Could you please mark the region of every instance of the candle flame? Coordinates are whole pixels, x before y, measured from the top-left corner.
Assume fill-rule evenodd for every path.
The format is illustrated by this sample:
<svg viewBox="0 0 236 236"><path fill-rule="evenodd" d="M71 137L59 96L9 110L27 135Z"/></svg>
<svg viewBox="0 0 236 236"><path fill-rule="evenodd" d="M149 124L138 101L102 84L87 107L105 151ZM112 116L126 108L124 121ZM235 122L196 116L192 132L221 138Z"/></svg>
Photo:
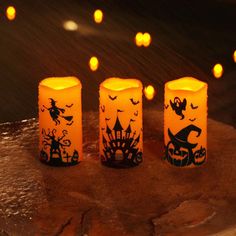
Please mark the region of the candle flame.
<svg viewBox="0 0 236 236"><path fill-rule="evenodd" d="M144 33L143 36L143 45L144 47L148 47L150 45L151 41L151 35L148 33Z"/></svg>
<svg viewBox="0 0 236 236"><path fill-rule="evenodd" d="M16 15L16 10L14 6L9 6L6 11L6 17L9 18L7 19L11 21L15 19Z"/></svg>
<svg viewBox="0 0 236 236"><path fill-rule="evenodd" d="M99 63L98 58L94 56L90 58L89 62L89 66L92 71L96 71L98 69Z"/></svg>
<svg viewBox="0 0 236 236"><path fill-rule="evenodd" d="M78 29L78 24L75 22L71 20L67 20L69 21L65 21L63 24L63 28L68 31L77 31Z"/></svg>
<svg viewBox="0 0 236 236"><path fill-rule="evenodd" d="M152 100L154 98L155 94L155 90L153 86L152 85L148 85L148 86L144 88L144 93L145 97L149 100Z"/></svg>
<svg viewBox="0 0 236 236"><path fill-rule="evenodd" d="M138 47L141 47L143 44L143 34L140 32L138 32L135 37L135 42Z"/></svg>
<svg viewBox="0 0 236 236"><path fill-rule="evenodd" d="M223 73L223 66L222 65L218 63L219 64L214 65L213 70L212 71L215 78L220 79L218 78L222 77Z"/></svg>
<svg viewBox="0 0 236 236"><path fill-rule="evenodd" d="M236 49L233 54L233 59L236 64Z"/></svg>
<svg viewBox="0 0 236 236"><path fill-rule="evenodd" d="M99 9L97 9L94 13L94 21L99 24L100 23L103 21L103 12Z"/></svg>

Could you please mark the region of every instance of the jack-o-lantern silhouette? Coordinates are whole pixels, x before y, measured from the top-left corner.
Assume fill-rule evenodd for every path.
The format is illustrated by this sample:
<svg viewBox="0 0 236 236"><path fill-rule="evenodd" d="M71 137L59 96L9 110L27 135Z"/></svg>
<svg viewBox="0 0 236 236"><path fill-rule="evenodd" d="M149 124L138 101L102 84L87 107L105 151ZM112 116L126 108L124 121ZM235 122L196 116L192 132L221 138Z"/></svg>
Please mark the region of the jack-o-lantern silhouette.
<svg viewBox="0 0 236 236"><path fill-rule="evenodd" d="M193 167L202 165L206 159L207 133L207 84L191 77L185 77L180 79L168 82L165 85L164 123L164 130L165 152L165 159L172 165L180 167Z"/></svg>

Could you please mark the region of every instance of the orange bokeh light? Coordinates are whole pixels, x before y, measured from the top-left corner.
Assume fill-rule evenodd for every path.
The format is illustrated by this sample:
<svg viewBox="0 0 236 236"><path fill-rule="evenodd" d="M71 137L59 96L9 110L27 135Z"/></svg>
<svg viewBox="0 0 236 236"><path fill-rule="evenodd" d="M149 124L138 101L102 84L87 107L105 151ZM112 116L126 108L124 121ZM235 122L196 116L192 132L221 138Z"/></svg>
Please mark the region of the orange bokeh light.
<svg viewBox="0 0 236 236"><path fill-rule="evenodd" d="M99 9L97 9L94 13L94 21L99 24L100 23L103 21L103 12Z"/></svg>
<svg viewBox="0 0 236 236"><path fill-rule="evenodd" d="M138 32L135 37L135 42L138 47L141 47L143 44L143 34L140 32Z"/></svg>
<svg viewBox="0 0 236 236"><path fill-rule="evenodd" d="M233 54L233 59L236 64L236 49Z"/></svg>
<svg viewBox="0 0 236 236"><path fill-rule="evenodd" d="M144 33L143 36L143 45L144 47L148 47L150 45L151 41L151 35L148 33Z"/></svg>
<svg viewBox="0 0 236 236"><path fill-rule="evenodd" d="M218 79L218 78L222 77L223 73L223 66L222 65L218 63L219 64L215 64L212 70L214 77Z"/></svg>
<svg viewBox="0 0 236 236"><path fill-rule="evenodd" d="M148 86L144 88L144 93L145 97L149 100L152 100L154 98L155 94L155 90L153 86L152 85L148 85Z"/></svg>
<svg viewBox="0 0 236 236"><path fill-rule="evenodd" d="M16 10L14 6L8 6L6 10L6 16L8 19L9 20L14 20L16 16Z"/></svg>
<svg viewBox="0 0 236 236"><path fill-rule="evenodd" d="M89 66L92 71L96 71L97 70L99 66L99 62L97 57L94 56L90 58L89 62Z"/></svg>

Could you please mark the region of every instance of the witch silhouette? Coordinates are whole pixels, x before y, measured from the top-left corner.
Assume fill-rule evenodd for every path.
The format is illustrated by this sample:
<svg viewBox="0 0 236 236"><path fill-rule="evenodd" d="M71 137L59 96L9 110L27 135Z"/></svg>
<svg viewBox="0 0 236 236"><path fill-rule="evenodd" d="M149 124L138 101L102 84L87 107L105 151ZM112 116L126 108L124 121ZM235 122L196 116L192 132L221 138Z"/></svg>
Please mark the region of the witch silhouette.
<svg viewBox="0 0 236 236"><path fill-rule="evenodd" d="M194 157L193 148L194 148L199 144L195 143L192 143L188 142L188 138L191 132L197 132L196 138L197 136L198 138L201 134L201 129L194 125L189 125L181 130L176 134L174 135L168 128L168 133L170 140L170 141L167 146L166 151L167 160L173 164L177 166L186 166L192 164L194 161ZM173 158L170 154L171 151L176 157L176 155L181 157L184 159L177 159ZM187 150L187 152L180 151L181 147ZM170 148L171 143L174 147L174 149Z"/></svg>
<svg viewBox="0 0 236 236"><path fill-rule="evenodd" d="M70 122L66 124L69 125L71 125L73 123L72 118L73 120L73 116L64 116L60 114L63 114L65 111L65 109L57 107L56 102L54 99L50 98L49 98L51 106L51 107L48 108L43 105L44 108L48 110L50 115L52 119L55 123L57 125L61 124L60 123L60 119L59 119L60 117L66 120L67 121L68 121Z"/></svg>

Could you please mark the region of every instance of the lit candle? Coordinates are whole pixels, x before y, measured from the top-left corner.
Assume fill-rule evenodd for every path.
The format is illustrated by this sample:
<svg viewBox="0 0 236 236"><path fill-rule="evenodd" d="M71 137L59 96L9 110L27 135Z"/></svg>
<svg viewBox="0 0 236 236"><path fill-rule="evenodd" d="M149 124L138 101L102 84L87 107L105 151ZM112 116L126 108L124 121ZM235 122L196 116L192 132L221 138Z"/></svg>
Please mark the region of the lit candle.
<svg viewBox="0 0 236 236"><path fill-rule="evenodd" d="M164 119L164 130L165 152L165 159L174 166L183 167L192 167L199 166L206 161L207 137L207 84L194 78L188 77L183 78L167 82L165 85Z"/></svg>
<svg viewBox="0 0 236 236"><path fill-rule="evenodd" d="M119 167L125 167L136 166L142 162L143 150L143 139L142 116L142 84L139 80L131 79L109 78L100 84L100 118L99 127L100 131L99 150L101 161L108 166Z"/></svg>
<svg viewBox="0 0 236 236"><path fill-rule="evenodd" d="M39 124L40 138L39 143L40 159L41 161L50 165L61 166L75 165L82 159L82 124L81 101L81 89L82 87L80 81L74 77L53 77L51 78L47 78L41 81L39 85Z"/></svg>

